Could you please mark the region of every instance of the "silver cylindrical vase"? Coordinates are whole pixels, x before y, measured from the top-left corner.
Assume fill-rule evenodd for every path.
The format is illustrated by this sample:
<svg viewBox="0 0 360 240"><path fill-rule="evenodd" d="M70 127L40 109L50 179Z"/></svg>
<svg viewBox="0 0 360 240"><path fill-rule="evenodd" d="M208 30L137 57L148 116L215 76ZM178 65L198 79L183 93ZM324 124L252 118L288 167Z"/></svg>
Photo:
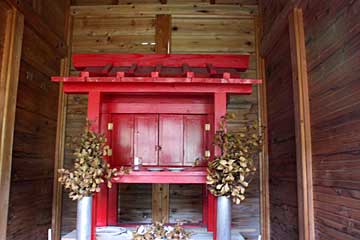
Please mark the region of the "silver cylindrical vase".
<svg viewBox="0 0 360 240"><path fill-rule="evenodd" d="M221 196L217 198L217 231L216 235L218 240L231 240L231 227L232 215L231 217L232 203L231 198L228 198L224 196Z"/></svg>
<svg viewBox="0 0 360 240"><path fill-rule="evenodd" d="M92 196L86 196L88 197L84 197L80 200L78 200L77 207L77 223L76 230L77 240L91 240L91 235L92 215Z"/></svg>

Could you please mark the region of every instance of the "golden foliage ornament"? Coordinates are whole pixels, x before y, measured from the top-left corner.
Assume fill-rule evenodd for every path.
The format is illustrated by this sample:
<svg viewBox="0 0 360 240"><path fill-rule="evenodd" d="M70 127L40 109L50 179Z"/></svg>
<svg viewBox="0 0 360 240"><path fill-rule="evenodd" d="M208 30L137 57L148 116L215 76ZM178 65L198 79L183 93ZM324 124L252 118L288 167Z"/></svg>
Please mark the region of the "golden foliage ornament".
<svg viewBox="0 0 360 240"><path fill-rule="evenodd" d="M122 167L118 170L114 168L112 169L104 158L108 155L109 147L106 143L106 138L101 134L96 133L90 129L90 125L88 122L78 142L74 152L75 159L73 170L65 169L58 169L59 176L58 181L63 185L65 189L69 191L69 197L73 200L79 200L86 196L91 196L95 193L100 191L100 185L105 182L110 189L111 187L111 178L117 175L126 174L130 171L128 168Z"/></svg>
<svg viewBox="0 0 360 240"><path fill-rule="evenodd" d="M220 155L214 157L214 160L209 162L207 172L207 183L209 191L215 196L224 196L232 198L233 203L238 204L245 200L245 193L246 189L249 185L250 179L256 171L255 163L262 149L262 134L256 121L250 121L245 117L245 126L239 129L236 132L227 130L226 125L228 120L236 119L234 114L228 114L221 118L219 130L215 134L214 144L222 151Z"/></svg>
<svg viewBox="0 0 360 240"><path fill-rule="evenodd" d="M154 224L145 226L143 225L139 226L133 235L133 240L188 240L190 239L191 233L186 231L180 224L176 224L175 226L165 226L163 223L159 222L155 222Z"/></svg>

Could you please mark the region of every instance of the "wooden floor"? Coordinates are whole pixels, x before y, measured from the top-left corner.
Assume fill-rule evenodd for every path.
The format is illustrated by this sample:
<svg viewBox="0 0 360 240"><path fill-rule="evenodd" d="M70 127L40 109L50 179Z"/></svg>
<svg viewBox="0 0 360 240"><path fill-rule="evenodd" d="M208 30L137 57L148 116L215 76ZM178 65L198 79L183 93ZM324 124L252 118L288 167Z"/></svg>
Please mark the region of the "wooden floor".
<svg viewBox="0 0 360 240"><path fill-rule="evenodd" d="M191 240L213 240L213 234L209 232L207 232L205 228L196 228L188 230L193 233ZM131 240L131 236L130 238L129 235L118 235L120 236L102 237L97 237L97 240ZM62 240L76 240L76 232L75 230L63 237L62 236ZM232 230L232 240L245 240L238 231L234 230L233 232Z"/></svg>

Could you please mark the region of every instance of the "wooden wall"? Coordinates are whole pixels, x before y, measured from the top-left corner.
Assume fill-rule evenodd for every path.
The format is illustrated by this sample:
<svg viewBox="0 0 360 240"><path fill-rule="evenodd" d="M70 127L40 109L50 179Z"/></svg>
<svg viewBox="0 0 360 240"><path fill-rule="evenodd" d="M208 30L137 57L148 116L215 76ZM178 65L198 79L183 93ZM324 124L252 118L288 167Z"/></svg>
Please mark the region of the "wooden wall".
<svg viewBox="0 0 360 240"><path fill-rule="evenodd" d="M58 92L58 84L50 83L50 77L59 74L61 55L60 53L64 36L66 10L69 6L67 1L28 1L17 1L17 3L25 13L25 25L21 60L16 112L13 151L12 170L7 235L8 240L20 240L25 239L30 240L47 239L47 230L51 228L52 210L53 181L57 116Z"/></svg>
<svg viewBox="0 0 360 240"><path fill-rule="evenodd" d="M1 31L0 38L0 62L2 62L3 55L5 42L5 32L7 21L7 17L6 12L2 12L0 16L0 27ZM1 75L1 71L0 73Z"/></svg>
<svg viewBox="0 0 360 240"><path fill-rule="evenodd" d="M304 11L305 37L309 83L310 113L311 129L314 205L315 239L360 239L359 216L360 176L358 170L360 166L359 141L360 136L358 131L360 124L359 107L359 82L360 32L359 17L360 1L333 0L329 1L321 0L317 1L301 1L300 6ZM278 32L276 41L269 53L265 55L268 105L269 146L271 219L271 239L298 239L297 227L296 168L295 160L296 148L294 140L294 115L289 43L288 26L285 31ZM262 11L265 33L270 30L275 19L285 7L287 1L262 1Z"/></svg>
<svg viewBox="0 0 360 240"><path fill-rule="evenodd" d="M212 5L203 1L192 1L172 0L162 5L155 1L150 4L130 4L139 2L134 1L121 7L111 6L103 6L99 4L115 4L116 1L100 1L78 0L73 1L72 14L74 18L72 48L72 53L153 53L155 49L155 14L172 14L172 53L251 53L251 60L250 69L244 76L256 78L255 35L255 28L254 15L257 11L257 1L242 0L236 1L216 1L216 3L225 3ZM233 224L244 232L251 239L258 239L260 225L259 214L259 181L257 176L250 187L248 198L241 206L233 207ZM190 207L193 203L197 202L201 195L201 187L192 185L189 189L176 185L170 187L170 221L181 220L185 218L184 211L189 221L198 222L201 217L201 207ZM234 128L242 124L240 119L242 115L251 112L250 118L257 118L257 91L255 88L252 96L233 96L229 97L228 111L239 113L239 118L230 125ZM71 118L67 117L66 129L68 142L73 129L79 129L86 112L86 97L78 96L76 97L68 97L67 111ZM64 233L74 228L74 217L75 211L68 208L63 210L63 222L62 229ZM144 187L140 186L138 190L144 195ZM72 161L68 155L64 163ZM150 188L146 196L151 197ZM68 200L64 199L64 204L68 206ZM150 212L147 210L143 210L144 215ZM131 186L132 192L137 187ZM121 0L119 4L128 3ZM82 104L77 104L78 99ZM134 209L132 214L138 210Z"/></svg>
<svg viewBox="0 0 360 240"><path fill-rule="evenodd" d="M271 239L298 239L297 181L296 155L295 134L293 94L291 61L289 33L286 29L278 38L270 52L265 58L266 67L267 95L267 100L269 148L269 175L270 209L270 217ZM265 35L269 31L277 14L282 10L282 5L277 1L271 1L271 3L266 2L262 11L264 22L263 26Z"/></svg>
<svg viewBox="0 0 360 240"><path fill-rule="evenodd" d="M359 149L360 131L360 68L359 64L360 54L360 1L323 1L309 2L304 13L308 67L312 133L314 202L315 224L316 239L360 239L360 172L360 154Z"/></svg>

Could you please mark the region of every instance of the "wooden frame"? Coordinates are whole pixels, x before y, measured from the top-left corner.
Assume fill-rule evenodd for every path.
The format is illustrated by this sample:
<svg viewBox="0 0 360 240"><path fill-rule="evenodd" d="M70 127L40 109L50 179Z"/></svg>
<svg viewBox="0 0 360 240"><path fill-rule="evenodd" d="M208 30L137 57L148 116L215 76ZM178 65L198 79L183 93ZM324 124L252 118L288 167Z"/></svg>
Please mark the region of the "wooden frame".
<svg viewBox="0 0 360 240"><path fill-rule="evenodd" d="M22 42L24 26L24 16L13 7L2 1L0 4L0 8L1 14L4 14L6 19L5 29L0 29L1 33L0 34L4 34L4 50L1 57L2 61L0 67L0 125L0 197L0 204L1 208L0 215L0 239L6 239L6 234L8 214L9 198L11 175L12 152L13 146L13 139L15 120L15 116L20 64L22 48Z"/></svg>
<svg viewBox="0 0 360 240"><path fill-rule="evenodd" d="M61 228L62 206L62 202L63 190L62 186L58 181L58 169L63 167L64 159L65 137L66 111L66 106L67 98L63 90L63 83L60 83L59 88L58 111L57 123L56 144L55 156L54 169L54 182L52 212L52 239L56 240L60 240L61 236ZM71 52L71 48L67 47L67 56L61 62L60 72L61 76L68 76L70 72L71 58L70 60ZM66 33L65 37L67 46L71 45L72 33L73 18L68 14L65 24Z"/></svg>
<svg viewBox="0 0 360 240"><path fill-rule="evenodd" d="M294 98L296 147L297 169L298 203L299 231L299 239L304 240L311 240L315 238L314 229L313 191L312 174L312 156L310 115L308 82L307 69L306 54L305 39L302 9L294 8L293 11L289 17L289 27L292 67L293 94Z"/></svg>
<svg viewBox="0 0 360 240"><path fill-rule="evenodd" d="M267 124L268 120L267 115L267 98L266 89L265 62L264 58L260 54L260 45L262 33L262 21L261 17L257 17L255 20L256 36L255 34L256 45L257 67L257 77L263 80L262 84L258 86L258 91L259 121L260 125L263 130L263 147L260 156L259 166L260 178L260 232L262 239L266 240L270 240L270 213L269 190L269 170L268 147L268 133Z"/></svg>

